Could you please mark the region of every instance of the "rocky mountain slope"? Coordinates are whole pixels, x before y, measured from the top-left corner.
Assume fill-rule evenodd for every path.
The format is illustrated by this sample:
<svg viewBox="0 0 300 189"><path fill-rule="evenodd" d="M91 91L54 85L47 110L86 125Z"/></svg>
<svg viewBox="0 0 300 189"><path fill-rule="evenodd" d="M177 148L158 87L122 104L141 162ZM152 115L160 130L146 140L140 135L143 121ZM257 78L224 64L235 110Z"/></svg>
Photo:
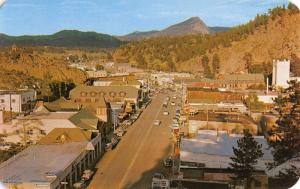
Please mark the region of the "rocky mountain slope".
<svg viewBox="0 0 300 189"><path fill-rule="evenodd" d="M175 36L193 34L206 34L210 33L210 30L202 20L198 17L192 17L180 23L171 26L159 31L153 30L154 31L140 32L134 32L130 34L123 36L121 36L118 38L124 41L136 41L144 39L147 39L155 37L170 36ZM212 28L213 32L214 31L213 29L215 28ZM214 29L218 29L220 28L216 28Z"/></svg>

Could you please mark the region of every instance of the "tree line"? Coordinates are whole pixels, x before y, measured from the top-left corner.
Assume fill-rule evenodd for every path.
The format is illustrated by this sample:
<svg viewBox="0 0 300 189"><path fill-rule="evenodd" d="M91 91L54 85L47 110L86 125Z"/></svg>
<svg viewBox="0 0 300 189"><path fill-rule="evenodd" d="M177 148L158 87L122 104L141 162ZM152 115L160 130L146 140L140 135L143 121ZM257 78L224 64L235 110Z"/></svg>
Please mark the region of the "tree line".
<svg viewBox="0 0 300 189"><path fill-rule="evenodd" d="M176 70L178 64L203 55L215 48L226 47L230 47L232 42L241 40L247 37L248 35L253 34L258 27L263 27L267 30L269 19L279 18L285 14L296 14L300 12L292 3L287 8L283 6L270 9L268 13L264 14L259 14L252 20L245 24L240 25L223 32L205 35L190 35L170 37L162 37L147 39L137 42L132 42L116 49L113 55L116 62L130 62L138 67L159 70L171 71ZM207 75L212 76L213 72L209 74L209 69L207 66L206 69Z"/></svg>

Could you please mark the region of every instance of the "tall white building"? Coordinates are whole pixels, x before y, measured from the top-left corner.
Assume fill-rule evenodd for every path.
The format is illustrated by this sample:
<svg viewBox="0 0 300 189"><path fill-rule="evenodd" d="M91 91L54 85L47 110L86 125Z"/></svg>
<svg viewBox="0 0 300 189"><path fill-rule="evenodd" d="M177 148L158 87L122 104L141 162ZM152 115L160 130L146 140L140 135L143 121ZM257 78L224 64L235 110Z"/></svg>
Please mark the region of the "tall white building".
<svg viewBox="0 0 300 189"><path fill-rule="evenodd" d="M290 79L290 60L285 60L285 59L283 60L273 60L273 70L272 81L272 85L275 87L280 87L287 88L288 86L288 82Z"/></svg>

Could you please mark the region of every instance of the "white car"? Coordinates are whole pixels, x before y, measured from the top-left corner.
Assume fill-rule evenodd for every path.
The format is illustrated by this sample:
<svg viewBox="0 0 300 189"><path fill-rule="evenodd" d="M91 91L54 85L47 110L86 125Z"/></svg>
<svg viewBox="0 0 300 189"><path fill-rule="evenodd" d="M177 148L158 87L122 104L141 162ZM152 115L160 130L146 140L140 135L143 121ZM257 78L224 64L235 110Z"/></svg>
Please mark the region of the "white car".
<svg viewBox="0 0 300 189"><path fill-rule="evenodd" d="M176 99L178 97L174 96L173 95L173 99Z"/></svg>
<svg viewBox="0 0 300 189"><path fill-rule="evenodd" d="M159 126L161 123L161 121L159 120L155 120L153 124L157 126Z"/></svg>
<svg viewBox="0 0 300 189"><path fill-rule="evenodd" d="M163 114L164 115L169 115L169 112L168 111L164 111Z"/></svg>
<svg viewBox="0 0 300 189"><path fill-rule="evenodd" d="M171 105L174 106L175 106L175 102L171 102Z"/></svg>

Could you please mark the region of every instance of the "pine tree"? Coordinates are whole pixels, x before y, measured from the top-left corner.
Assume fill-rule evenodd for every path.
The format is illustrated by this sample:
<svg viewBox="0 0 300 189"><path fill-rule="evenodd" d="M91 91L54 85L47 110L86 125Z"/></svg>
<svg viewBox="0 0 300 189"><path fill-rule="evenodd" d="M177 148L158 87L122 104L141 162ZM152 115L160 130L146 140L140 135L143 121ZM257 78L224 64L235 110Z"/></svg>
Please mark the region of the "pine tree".
<svg viewBox="0 0 300 189"><path fill-rule="evenodd" d="M246 52L243 58L243 59L245 62L245 67L249 73L253 60L253 57L251 53L247 52L247 54Z"/></svg>
<svg viewBox="0 0 300 189"><path fill-rule="evenodd" d="M213 57L212 63L213 71L214 75L218 74L220 69L220 59L218 54L214 54Z"/></svg>
<svg viewBox="0 0 300 189"><path fill-rule="evenodd" d="M255 165L257 164L257 160L263 156L262 147L263 146L256 141L255 141L253 137L249 131L245 129L243 138L242 138L237 141L238 147L238 148L233 147L234 157L231 157L232 163L230 163L231 168L232 168L235 173L236 177L233 179L242 180L246 180L246 183L248 187L250 180L251 182L252 175L255 170Z"/></svg>
<svg viewBox="0 0 300 189"><path fill-rule="evenodd" d="M207 55L204 55L201 60L204 71L204 76L207 78L212 78L213 76L213 75L210 68L209 63L209 59Z"/></svg>
<svg viewBox="0 0 300 189"><path fill-rule="evenodd" d="M273 128L269 133L269 144L273 149L272 153L274 158L274 163L270 164L270 168L277 166L283 163L292 158L296 157L300 155L300 82L291 81L289 87L283 91L283 93L275 100L277 107L276 109L279 113L279 118Z"/></svg>

